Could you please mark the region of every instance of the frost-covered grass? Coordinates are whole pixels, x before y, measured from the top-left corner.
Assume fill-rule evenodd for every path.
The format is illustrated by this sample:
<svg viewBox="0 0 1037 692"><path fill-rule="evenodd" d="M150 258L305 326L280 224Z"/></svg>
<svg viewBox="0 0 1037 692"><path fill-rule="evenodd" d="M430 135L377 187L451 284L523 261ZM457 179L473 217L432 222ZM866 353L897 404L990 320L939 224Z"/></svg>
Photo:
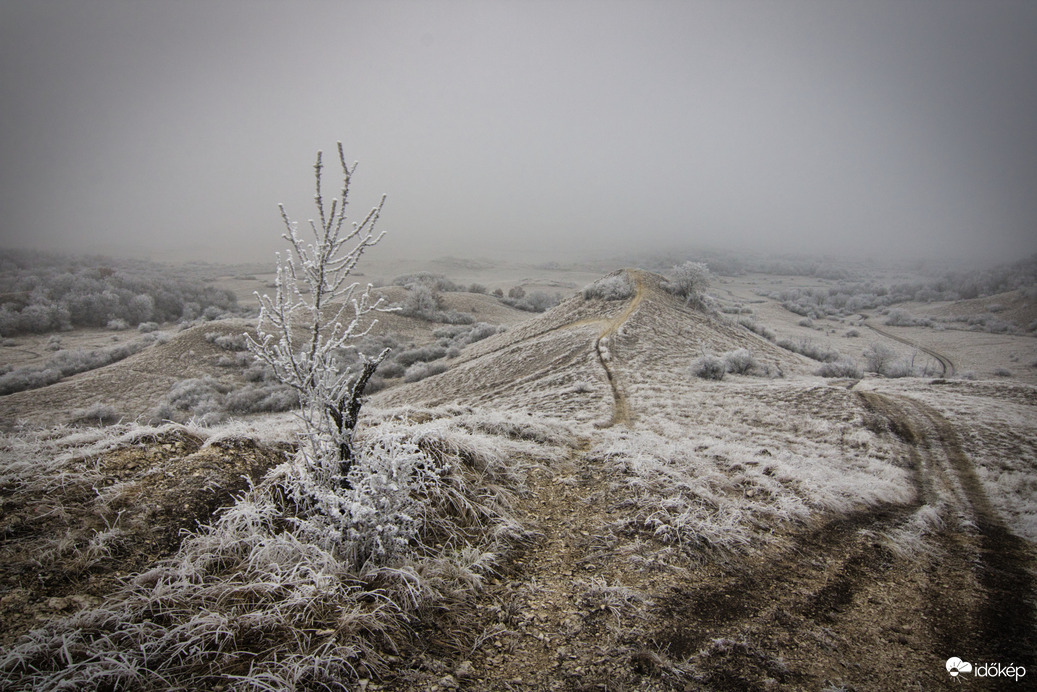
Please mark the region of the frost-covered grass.
<svg viewBox="0 0 1037 692"><path fill-rule="evenodd" d="M57 351L43 366L32 366L8 370L0 375L0 396L21 391L43 387L59 381L65 377L102 367L126 358L144 349L156 340L155 334L151 334L134 341L106 348L90 350L78 349Z"/></svg>
<svg viewBox="0 0 1037 692"><path fill-rule="evenodd" d="M186 537L175 556L134 577L102 604L36 629L0 654L0 687L12 689L348 689L360 678L392 676L387 656L401 656L428 645L418 634L437 609L450 608L462 618L467 604L513 546L527 537L512 511L515 494L523 492L526 466L564 454L543 441L559 439L557 427L495 414L484 420L470 412L419 411L400 409L369 418L356 443L357 460L349 488L336 490L317 480L300 456L279 466L210 523ZM24 469L8 469L6 478L29 479ZM487 434L487 430L505 430L505 436Z"/></svg>
<svg viewBox="0 0 1037 692"><path fill-rule="evenodd" d="M736 425L713 424L689 434L686 427L659 419L651 420L654 431L606 431L590 453L614 471L613 493L618 499L614 508L624 513L613 525L613 530L623 533L645 533L676 547L693 557L712 552L728 553L745 551L769 539L781 526L804 521L818 512L843 512L887 502L906 502L914 495L906 471L870 450L887 446L857 420L841 430L842 449L827 445L822 435L838 432L837 426L806 423L826 430L802 435L811 451L775 444L781 428L743 437Z"/></svg>

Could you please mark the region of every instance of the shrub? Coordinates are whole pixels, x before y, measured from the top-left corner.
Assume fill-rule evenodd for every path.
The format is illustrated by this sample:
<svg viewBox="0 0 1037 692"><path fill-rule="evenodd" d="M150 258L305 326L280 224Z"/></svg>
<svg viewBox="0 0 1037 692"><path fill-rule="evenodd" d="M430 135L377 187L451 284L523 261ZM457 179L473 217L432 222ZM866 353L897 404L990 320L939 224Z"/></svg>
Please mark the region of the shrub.
<svg viewBox="0 0 1037 692"><path fill-rule="evenodd" d="M748 374L756 365L756 360L748 349L742 348L727 352L723 356L723 362L727 372L735 374Z"/></svg>
<svg viewBox="0 0 1037 692"><path fill-rule="evenodd" d="M892 348L880 343L871 343L863 354L868 371L880 374L884 374L888 367L893 361L896 355Z"/></svg>
<svg viewBox="0 0 1037 692"><path fill-rule="evenodd" d="M844 378L861 379L863 374L859 366L855 360L844 358L823 364L820 368L815 371L815 374L827 378Z"/></svg>
<svg viewBox="0 0 1037 692"><path fill-rule="evenodd" d="M687 303L701 303L701 296L710 283L710 276L707 264L689 261L677 266L672 269L670 278L662 284L663 289L679 297L685 298Z"/></svg>
<svg viewBox="0 0 1037 692"><path fill-rule="evenodd" d="M794 342L789 339L780 339L775 342L778 346L820 362L834 362L840 358L840 354L836 351L820 345L808 339L803 339L798 342Z"/></svg>
<svg viewBox="0 0 1037 692"><path fill-rule="evenodd" d="M635 294L634 288L625 272L601 277L584 288L582 293L585 300L598 299L609 301L616 300L626 300Z"/></svg>
<svg viewBox="0 0 1037 692"><path fill-rule="evenodd" d="M772 330L753 319L745 317L747 318L739 318L738 324L750 331L772 342L776 341L776 335Z"/></svg>
<svg viewBox="0 0 1037 692"><path fill-rule="evenodd" d="M693 375L700 378L719 381L724 378L726 371L726 365L720 358L710 355L705 355L695 360L691 365L691 371Z"/></svg>
<svg viewBox="0 0 1037 692"><path fill-rule="evenodd" d="M409 289L418 285L423 286L434 292L454 292L460 290L456 284L441 274L426 272L419 272L412 274L402 275L395 278L392 283L399 286L404 286Z"/></svg>
<svg viewBox="0 0 1037 692"><path fill-rule="evenodd" d="M404 382L416 382L431 376L445 372L449 368L446 364L438 362L419 362L406 369L404 377Z"/></svg>

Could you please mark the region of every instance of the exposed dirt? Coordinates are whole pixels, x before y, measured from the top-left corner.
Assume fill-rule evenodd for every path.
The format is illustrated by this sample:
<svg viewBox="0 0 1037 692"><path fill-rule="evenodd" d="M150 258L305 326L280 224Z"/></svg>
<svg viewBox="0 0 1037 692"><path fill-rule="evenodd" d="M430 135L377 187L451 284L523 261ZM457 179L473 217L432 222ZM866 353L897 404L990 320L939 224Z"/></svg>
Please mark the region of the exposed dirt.
<svg viewBox="0 0 1037 692"><path fill-rule="evenodd" d="M1034 549L999 521L952 426L935 410L914 399L864 392L860 395L884 428L902 441L916 490L912 501L819 518L808 526L790 527L764 550L699 563L648 536L625 536L613 530L623 511L608 499L610 485L597 461L579 450L565 465L535 472L521 510L541 534L535 544L514 560L478 601L472 650L417 671L388 687L404 689L590 690L743 690L804 689L889 690L945 688L956 682L943 667L949 657L1035 667ZM921 549L906 554L893 550L883 537L908 528L922 510L939 507L939 521ZM632 303L609 322L599 338L616 334L637 305ZM599 358L613 384L624 366L611 352L603 359ZM621 415L619 388L613 386L614 424L635 419ZM1004 682L969 678L975 689L1004 689Z"/></svg>
<svg viewBox="0 0 1037 692"><path fill-rule="evenodd" d="M145 570L158 560L176 552L185 532L204 522L284 458L285 449L262 446L248 440L229 440L202 447L203 440L183 429L172 426L163 434L143 436L96 455L73 460L69 470L85 472L43 496L8 487L0 488L2 506L0 558L0 622L0 644L7 644L47 619L97 604L128 575Z"/></svg>

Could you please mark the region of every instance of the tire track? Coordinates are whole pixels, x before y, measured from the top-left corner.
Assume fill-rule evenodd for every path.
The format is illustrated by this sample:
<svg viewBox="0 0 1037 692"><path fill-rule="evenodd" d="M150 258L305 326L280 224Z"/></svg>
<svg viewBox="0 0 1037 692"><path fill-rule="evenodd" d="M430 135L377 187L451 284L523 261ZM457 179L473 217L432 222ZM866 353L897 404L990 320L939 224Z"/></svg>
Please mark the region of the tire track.
<svg viewBox="0 0 1037 692"><path fill-rule="evenodd" d="M953 363L949 358L934 350L922 346L910 340L898 336L874 326L865 319L860 323L864 326L881 335L919 350L934 358L940 363L943 370L941 377L952 377L955 373L955 367Z"/></svg>
<svg viewBox="0 0 1037 692"><path fill-rule="evenodd" d="M658 616L664 624L652 642L671 657L686 661L695 682L688 689L757 689L768 679L790 687L815 689L837 672L860 689L900 689L917 684L930 687L947 683L943 663L951 655L971 661L1021 665L1035 671L1035 657L1033 548L1011 532L996 514L952 424L931 407L906 397L860 392L867 408L888 421L890 431L905 443L916 493L912 502L860 510L790 536L790 543L734 567L718 568L672 588L667 598L660 600ZM944 523L927 536L929 548L909 559L897 558L881 541L911 527L913 520L938 507ZM867 660L859 658L861 641L868 641ZM783 652L775 664L774 651Z"/></svg>
<svg viewBox="0 0 1037 692"><path fill-rule="evenodd" d="M1037 659L1037 612L1034 605L1037 589L1032 569L1035 565L1034 550L1027 542L1010 531L992 506L972 463L964 451L957 430L943 415L927 404L905 397L896 397L905 408L932 431L932 439L942 450L948 474L952 477L963 501L960 507L967 521L971 521L977 534L971 542L967 563L977 567L977 579L982 601L973 624L978 655L986 660L1023 665L1032 670ZM948 551L960 550L968 541L959 536L957 532L946 532L941 537Z"/></svg>

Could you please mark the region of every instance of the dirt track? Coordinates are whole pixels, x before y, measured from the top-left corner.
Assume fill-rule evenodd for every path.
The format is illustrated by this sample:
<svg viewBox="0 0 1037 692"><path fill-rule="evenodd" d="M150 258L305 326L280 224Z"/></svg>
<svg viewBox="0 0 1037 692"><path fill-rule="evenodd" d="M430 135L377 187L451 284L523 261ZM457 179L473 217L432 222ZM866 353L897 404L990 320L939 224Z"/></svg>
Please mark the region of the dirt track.
<svg viewBox="0 0 1037 692"><path fill-rule="evenodd" d="M941 376L946 377L950 377L954 376L956 370L953 362L946 356L934 350L922 346L912 341L876 327L872 325L865 320L861 324L881 335L917 349L936 359L941 364L942 370Z"/></svg>
<svg viewBox="0 0 1037 692"><path fill-rule="evenodd" d="M905 446L915 488L914 499L905 504L877 506L842 515L822 516L813 524L790 531L767 548L747 556L695 564L686 561L657 571L632 568L635 550L609 530L614 510L608 499L610 481L582 446L564 466L534 472L520 510L540 532L536 542L510 563L500 581L487 589L477 608L483 644L469 652L471 689L530 690L718 690L821 689L828 685L849 690L944 689L953 683L943 664L953 655L975 663L1016 664L1037 672L1032 547L1010 532L994 512L952 425L931 407L908 397L860 391L863 402ZM971 689L1004 689L1004 682L970 678ZM905 535L915 531L918 544L899 549ZM624 321L621 316L604 333L613 334ZM609 360L609 368L621 372L622 362Z"/></svg>

